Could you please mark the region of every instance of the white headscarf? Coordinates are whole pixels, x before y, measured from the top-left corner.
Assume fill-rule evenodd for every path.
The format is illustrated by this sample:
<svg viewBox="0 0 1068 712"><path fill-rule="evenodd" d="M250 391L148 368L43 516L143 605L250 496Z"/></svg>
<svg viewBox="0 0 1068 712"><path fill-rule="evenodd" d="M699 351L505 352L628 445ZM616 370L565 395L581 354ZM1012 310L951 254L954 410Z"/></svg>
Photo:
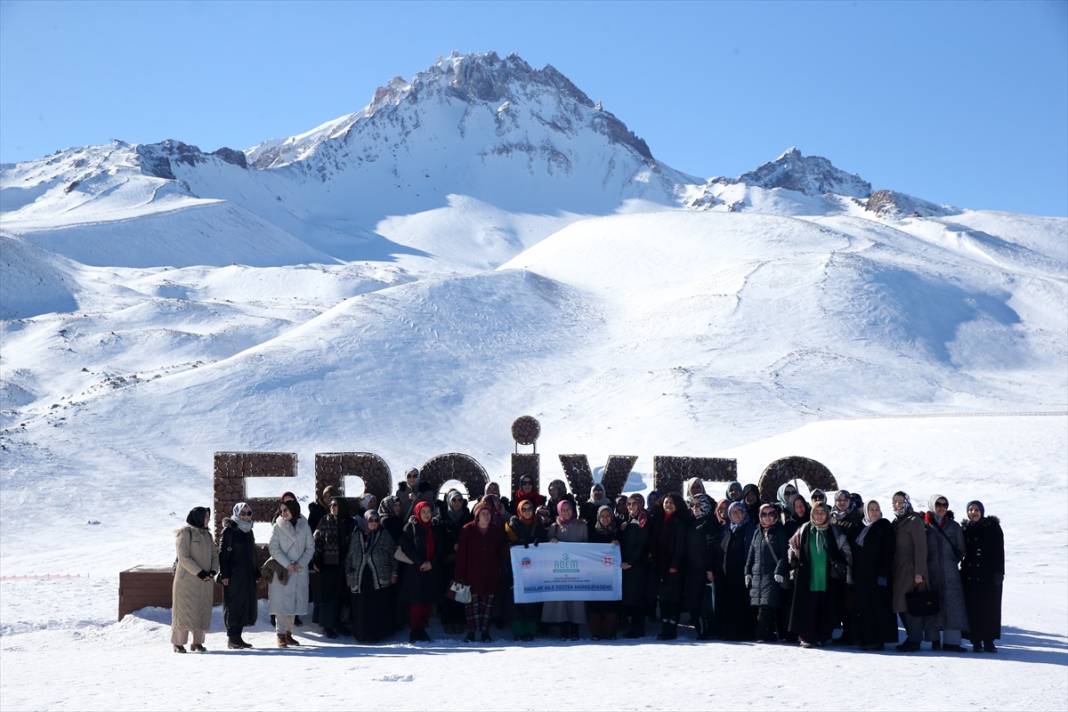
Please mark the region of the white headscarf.
<svg viewBox="0 0 1068 712"><path fill-rule="evenodd" d="M238 527L241 531L246 533L252 530L253 522L242 520L240 516L241 512L246 508L251 509L246 502L239 502L233 506L231 519Z"/></svg>

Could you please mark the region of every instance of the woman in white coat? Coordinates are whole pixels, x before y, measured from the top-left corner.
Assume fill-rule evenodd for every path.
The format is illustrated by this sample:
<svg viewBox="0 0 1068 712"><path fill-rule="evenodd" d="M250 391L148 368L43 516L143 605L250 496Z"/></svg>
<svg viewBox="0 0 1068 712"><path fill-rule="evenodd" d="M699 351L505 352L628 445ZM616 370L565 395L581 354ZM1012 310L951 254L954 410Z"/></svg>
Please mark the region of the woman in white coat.
<svg viewBox="0 0 1068 712"><path fill-rule="evenodd" d="M273 573L268 588L269 610L274 617L279 648L300 644L293 638L292 631L295 616L307 614L309 605L309 581L308 566L314 554L314 542L312 532L307 520L301 516L299 503L294 500L283 502L280 518L275 522L269 544L270 556L278 566L284 569L285 581L280 572Z"/></svg>

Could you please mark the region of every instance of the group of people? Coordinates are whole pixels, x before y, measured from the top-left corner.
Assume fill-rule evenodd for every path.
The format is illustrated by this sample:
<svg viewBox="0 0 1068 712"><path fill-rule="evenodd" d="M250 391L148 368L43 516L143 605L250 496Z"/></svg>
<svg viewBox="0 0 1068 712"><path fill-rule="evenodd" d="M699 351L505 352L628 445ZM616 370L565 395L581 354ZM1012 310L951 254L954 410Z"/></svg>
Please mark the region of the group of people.
<svg viewBox="0 0 1068 712"><path fill-rule="evenodd" d="M598 483L583 500L570 493L562 480L552 480L544 497L527 477L509 499L492 482L472 508L460 492L452 489L439 501L436 490L411 469L395 494L380 501L366 494L351 513L339 493L327 486L304 516L294 494L284 493L275 516L266 562L258 565L249 504L239 502L225 521L218 549L211 540L209 509L195 507L176 536L172 645L181 653L192 633L192 651L202 651L211 616L213 581L221 582L229 649L249 648L242 631L257 621L257 581L267 576L269 606L279 647L300 645L292 630L309 611L328 639L345 633L364 643L381 641L408 627L410 642L429 642L428 626L436 610L446 634L465 634L464 641L491 642L493 626L510 628L515 641L552 635L577 640L584 625L593 640L645 637L647 621L659 622L658 640L674 640L684 619L700 639L795 643L805 648L833 643L877 651L898 640L899 617L906 634L897 651L916 651L926 639L933 649L961 652L965 637L977 652L997 652L1005 546L999 523L978 500L966 504L967 519L958 524L944 495L931 496L926 512L917 512L905 491L892 495L893 519L885 518L879 503L839 489L830 505L825 492L815 488L807 501L791 483L780 486L775 502L761 503L757 486L732 482L718 503L696 479L682 492L631 494L611 501ZM514 603L510 548L552 545L557 542L608 542L619 545L623 596L617 601Z"/></svg>

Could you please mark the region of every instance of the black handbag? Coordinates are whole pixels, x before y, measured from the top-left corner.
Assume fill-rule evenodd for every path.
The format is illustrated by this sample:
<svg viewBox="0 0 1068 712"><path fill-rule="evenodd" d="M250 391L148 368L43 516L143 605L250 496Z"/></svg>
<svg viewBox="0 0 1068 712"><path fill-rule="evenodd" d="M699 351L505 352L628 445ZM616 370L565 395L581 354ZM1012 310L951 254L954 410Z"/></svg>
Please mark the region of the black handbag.
<svg viewBox="0 0 1068 712"><path fill-rule="evenodd" d="M925 589L912 591L905 594L906 610L909 615L920 617L933 615L938 613L940 608L939 597L936 591L925 588Z"/></svg>

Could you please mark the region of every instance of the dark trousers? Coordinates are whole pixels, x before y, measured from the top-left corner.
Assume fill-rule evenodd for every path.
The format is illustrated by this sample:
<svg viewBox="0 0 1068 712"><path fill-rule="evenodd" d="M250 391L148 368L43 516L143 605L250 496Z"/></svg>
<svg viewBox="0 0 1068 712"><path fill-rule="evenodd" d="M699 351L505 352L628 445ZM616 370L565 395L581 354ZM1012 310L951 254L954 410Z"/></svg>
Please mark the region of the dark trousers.
<svg viewBox="0 0 1068 712"><path fill-rule="evenodd" d="M780 635L779 633L780 617L779 607L775 606L762 605L758 607L757 615L756 636L757 640L772 641L779 639Z"/></svg>

